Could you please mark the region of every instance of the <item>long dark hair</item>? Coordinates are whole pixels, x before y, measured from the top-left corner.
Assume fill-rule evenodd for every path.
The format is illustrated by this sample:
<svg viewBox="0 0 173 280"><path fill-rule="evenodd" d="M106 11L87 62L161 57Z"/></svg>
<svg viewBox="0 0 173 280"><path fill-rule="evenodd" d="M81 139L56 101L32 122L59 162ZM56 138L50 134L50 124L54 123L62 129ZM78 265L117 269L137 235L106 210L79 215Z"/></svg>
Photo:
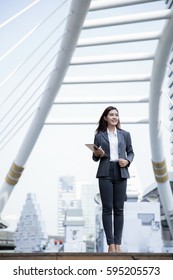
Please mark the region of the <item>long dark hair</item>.
<svg viewBox="0 0 173 280"><path fill-rule="evenodd" d="M108 114L111 110L115 110L119 113L116 107L110 106L106 108L102 114L98 123L98 126L96 130L97 133L101 131L102 131L102 132L107 130L107 122L105 120L105 116L106 118ZM120 128L120 120L118 120L118 122L116 126L119 130Z"/></svg>

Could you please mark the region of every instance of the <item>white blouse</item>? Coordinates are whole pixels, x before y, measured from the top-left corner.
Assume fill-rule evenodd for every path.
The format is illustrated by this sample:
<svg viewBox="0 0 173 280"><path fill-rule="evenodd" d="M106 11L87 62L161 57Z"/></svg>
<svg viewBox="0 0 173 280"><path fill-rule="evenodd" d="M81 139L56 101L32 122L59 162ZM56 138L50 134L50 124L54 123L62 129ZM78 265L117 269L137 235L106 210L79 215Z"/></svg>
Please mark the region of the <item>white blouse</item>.
<svg viewBox="0 0 173 280"><path fill-rule="evenodd" d="M113 133L111 132L107 129L108 137L110 145L110 161L118 161L118 144L117 131L115 127L115 131Z"/></svg>

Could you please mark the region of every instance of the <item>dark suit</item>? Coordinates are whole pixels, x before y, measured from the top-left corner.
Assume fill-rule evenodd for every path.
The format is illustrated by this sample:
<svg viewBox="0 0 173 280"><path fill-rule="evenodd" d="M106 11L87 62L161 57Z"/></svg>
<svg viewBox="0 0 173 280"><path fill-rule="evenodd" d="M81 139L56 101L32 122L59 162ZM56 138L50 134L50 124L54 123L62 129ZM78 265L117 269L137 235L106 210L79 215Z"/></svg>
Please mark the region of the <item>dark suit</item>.
<svg viewBox="0 0 173 280"><path fill-rule="evenodd" d="M125 167L120 167L118 162L112 163L110 161L110 148L108 135L107 131L103 132L100 132L95 135L94 144L103 149L106 155L102 157L96 157L93 153L93 161L99 161L100 159L98 170L96 176L99 180L99 187L103 210L102 214L103 224L105 232L108 245L113 244L121 244L122 232L123 228L124 216L124 203L126 196L127 178L131 177L129 176L128 167L134 158L134 154L132 146L130 133L121 129L117 129L118 147L118 157L128 160L129 164ZM112 210L114 213L114 232L112 232Z"/></svg>
<svg viewBox="0 0 173 280"><path fill-rule="evenodd" d="M127 159L129 162L128 166L121 168L120 170L122 179L123 178L129 178L129 176L128 167L132 161L134 157L134 154L131 141L130 133L124 130L117 129L118 145L118 152L119 158ZM107 156L103 157L97 157L93 155L93 160L96 161L100 161L96 177L98 178L100 177L109 176L110 158L110 149L108 135L107 131L104 132L100 132L95 135L94 144L95 144L99 147L100 145L105 152Z"/></svg>

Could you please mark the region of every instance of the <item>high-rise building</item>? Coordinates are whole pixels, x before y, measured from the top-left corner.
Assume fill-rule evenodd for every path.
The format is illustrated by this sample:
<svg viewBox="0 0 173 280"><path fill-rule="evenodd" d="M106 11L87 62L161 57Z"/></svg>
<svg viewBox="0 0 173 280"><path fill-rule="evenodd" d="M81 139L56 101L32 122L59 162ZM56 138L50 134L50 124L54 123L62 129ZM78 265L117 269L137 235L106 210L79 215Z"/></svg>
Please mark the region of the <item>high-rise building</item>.
<svg viewBox="0 0 173 280"><path fill-rule="evenodd" d="M58 185L58 236L64 237L65 231L64 225L66 210L69 209L80 209L82 208L85 225L84 228L84 239L95 239L95 234L96 230L95 223L95 209L96 205L94 201L94 197L98 192L98 185L96 181L96 183L80 182L76 182L74 176L63 176L59 178Z"/></svg>
<svg viewBox="0 0 173 280"><path fill-rule="evenodd" d="M81 203L80 201L76 199L76 187L75 178L72 176L63 176L59 178L58 187L58 236L64 236L64 225L65 215L66 209L73 208L81 208Z"/></svg>

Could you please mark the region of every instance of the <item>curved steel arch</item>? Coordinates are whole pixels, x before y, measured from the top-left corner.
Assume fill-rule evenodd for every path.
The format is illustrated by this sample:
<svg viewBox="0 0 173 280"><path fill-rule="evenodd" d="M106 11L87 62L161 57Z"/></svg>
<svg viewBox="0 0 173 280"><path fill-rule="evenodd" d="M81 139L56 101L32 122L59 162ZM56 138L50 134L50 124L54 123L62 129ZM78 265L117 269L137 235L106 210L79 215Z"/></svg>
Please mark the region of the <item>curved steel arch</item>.
<svg viewBox="0 0 173 280"><path fill-rule="evenodd" d="M162 85L165 75L166 70L166 66L173 42L172 32L173 28L173 12L172 10L170 19L167 22L163 29L162 35L158 43L155 55L151 77L150 89L149 104L149 119L150 139L151 147L152 161L154 173L158 188L158 190L163 207L172 237L173 237L173 197L169 181L164 154L161 129L159 116L160 106L161 89Z"/></svg>

